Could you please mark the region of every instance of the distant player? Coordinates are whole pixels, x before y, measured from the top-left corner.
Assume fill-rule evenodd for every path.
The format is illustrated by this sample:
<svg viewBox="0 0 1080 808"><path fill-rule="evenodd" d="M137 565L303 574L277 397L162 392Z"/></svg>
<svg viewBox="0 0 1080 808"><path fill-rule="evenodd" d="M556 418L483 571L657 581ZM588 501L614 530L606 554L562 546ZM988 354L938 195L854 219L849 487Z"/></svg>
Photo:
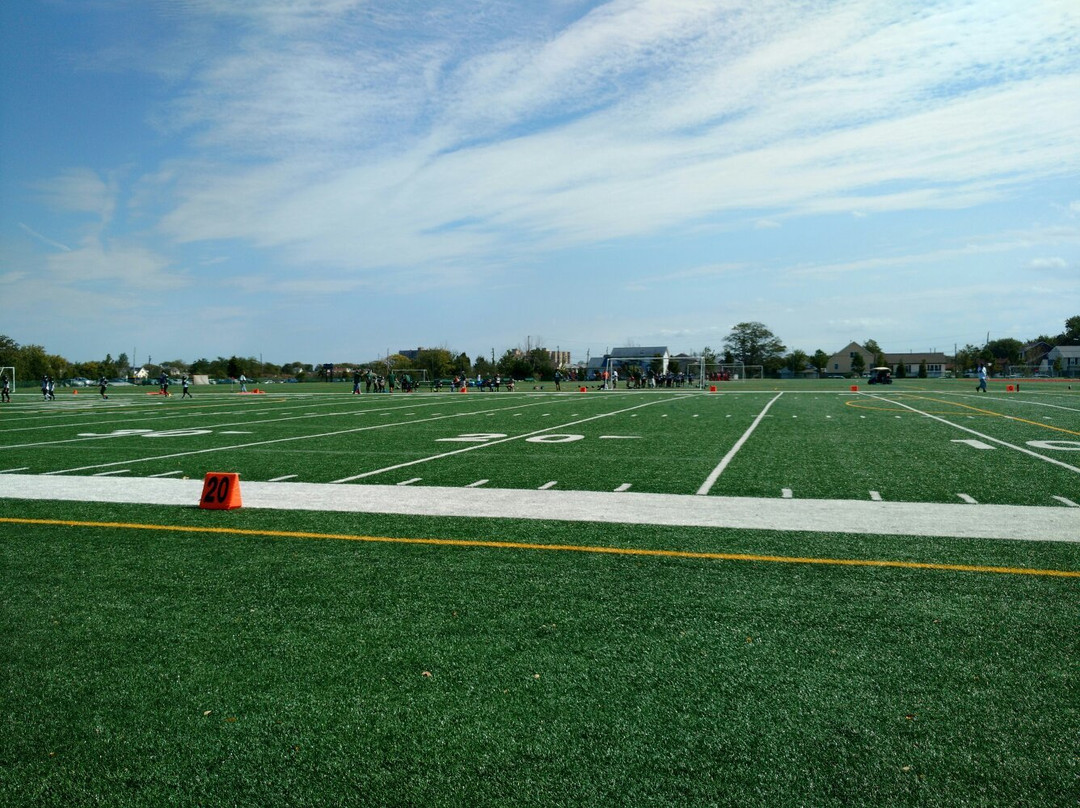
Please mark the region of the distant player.
<svg viewBox="0 0 1080 808"><path fill-rule="evenodd" d="M182 398L194 398L191 394L189 389L190 383L189 379L186 375L183 376L181 381L182 389Z"/></svg>
<svg viewBox="0 0 1080 808"><path fill-rule="evenodd" d="M108 399L107 392L108 380L103 375L99 380L99 389L101 397L104 401Z"/></svg>
<svg viewBox="0 0 1080 808"><path fill-rule="evenodd" d="M978 369L978 373L979 383L975 391L986 393L987 391L987 372L985 364L979 364Z"/></svg>
<svg viewBox="0 0 1080 808"><path fill-rule="evenodd" d="M0 402L10 403L11 400L10 395L10 382L5 373L0 378Z"/></svg>

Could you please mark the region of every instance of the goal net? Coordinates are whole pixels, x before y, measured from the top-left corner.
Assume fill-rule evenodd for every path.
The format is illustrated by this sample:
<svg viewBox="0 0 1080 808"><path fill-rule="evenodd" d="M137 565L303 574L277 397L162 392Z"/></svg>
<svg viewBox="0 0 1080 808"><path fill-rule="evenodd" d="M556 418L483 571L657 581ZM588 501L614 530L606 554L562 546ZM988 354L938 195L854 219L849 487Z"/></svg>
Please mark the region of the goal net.
<svg viewBox="0 0 1080 808"><path fill-rule="evenodd" d="M605 389L623 389L644 388L657 376L662 374L665 368L665 363L663 357L648 354L636 356L608 357L604 363L599 379L604 382Z"/></svg>
<svg viewBox="0 0 1080 808"><path fill-rule="evenodd" d="M700 371L699 375L701 387L705 388L717 382L755 380L763 379L763 365L746 365L742 363L706 363L703 359L700 364Z"/></svg>

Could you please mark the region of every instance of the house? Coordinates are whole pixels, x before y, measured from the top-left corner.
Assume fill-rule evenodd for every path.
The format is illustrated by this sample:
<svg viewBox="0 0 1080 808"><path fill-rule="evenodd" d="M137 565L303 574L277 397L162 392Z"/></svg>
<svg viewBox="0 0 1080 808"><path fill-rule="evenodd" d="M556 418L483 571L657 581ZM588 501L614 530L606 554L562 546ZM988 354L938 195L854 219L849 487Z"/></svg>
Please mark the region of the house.
<svg viewBox="0 0 1080 808"><path fill-rule="evenodd" d="M906 353L883 353L885 364L892 369L894 376L905 375L911 377L918 376L921 363L926 362L927 376L931 378L942 378L952 370L953 359L940 352L908 352ZM852 363L857 355L862 356L863 370L866 371L875 366L877 358L857 342L852 342L830 357L823 375L847 375L852 373ZM900 373L901 364L904 372Z"/></svg>
<svg viewBox="0 0 1080 808"><path fill-rule="evenodd" d="M912 377L918 376L921 364L925 361L928 378L943 378L952 368L953 360L941 352L909 352L907 353L884 353L886 364L892 368L894 376L900 376L899 368L903 364L905 376Z"/></svg>
<svg viewBox="0 0 1080 808"><path fill-rule="evenodd" d="M856 342L851 342L841 350L829 357L828 363L824 371L824 376L837 375L847 375L852 373L852 363L857 355L861 356L863 370L867 370L875 365L875 356Z"/></svg>
<svg viewBox="0 0 1080 808"><path fill-rule="evenodd" d="M1046 354L1047 372L1057 375L1072 377L1080 376L1080 346L1056 346Z"/></svg>

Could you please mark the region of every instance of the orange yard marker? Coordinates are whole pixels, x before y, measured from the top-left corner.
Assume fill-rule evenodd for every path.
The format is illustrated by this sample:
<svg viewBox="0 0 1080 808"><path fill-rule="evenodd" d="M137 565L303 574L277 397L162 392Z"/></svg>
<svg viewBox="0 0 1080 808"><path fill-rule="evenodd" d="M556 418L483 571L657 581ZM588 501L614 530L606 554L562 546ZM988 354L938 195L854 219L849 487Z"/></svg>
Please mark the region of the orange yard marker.
<svg viewBox="0 0 1080 808"><path fill-rule="evenodd" d="M239 480L239 475L235 473L210 472L205 475L203 489L199 505L203 509L236 509L242 507Z"/></svg>

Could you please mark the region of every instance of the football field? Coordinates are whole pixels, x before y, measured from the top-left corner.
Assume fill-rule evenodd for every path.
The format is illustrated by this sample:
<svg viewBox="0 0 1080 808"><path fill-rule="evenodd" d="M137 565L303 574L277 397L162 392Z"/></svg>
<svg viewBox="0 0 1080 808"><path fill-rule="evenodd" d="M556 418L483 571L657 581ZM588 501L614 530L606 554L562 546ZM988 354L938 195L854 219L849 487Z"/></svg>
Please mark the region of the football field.
<svg viewBox="0 0 1080 808"><path fill-rule="evenodd" d="M1070 805L1080 776L1080 642L1080 389L1047 382L977 394L968 382L913 380L853 391L849 381L732 383L717 390L554 390L522 385L517 392L350 395L345 385L269 385L247 396L214 386L193 388L194 399L148 395L145 387L59 393L55 402L22 391L0 411L0 522L3 526L5 698L0 804L430 805ZM238 473L242 508L215 511L198 508L207 473Z"/></svg>

